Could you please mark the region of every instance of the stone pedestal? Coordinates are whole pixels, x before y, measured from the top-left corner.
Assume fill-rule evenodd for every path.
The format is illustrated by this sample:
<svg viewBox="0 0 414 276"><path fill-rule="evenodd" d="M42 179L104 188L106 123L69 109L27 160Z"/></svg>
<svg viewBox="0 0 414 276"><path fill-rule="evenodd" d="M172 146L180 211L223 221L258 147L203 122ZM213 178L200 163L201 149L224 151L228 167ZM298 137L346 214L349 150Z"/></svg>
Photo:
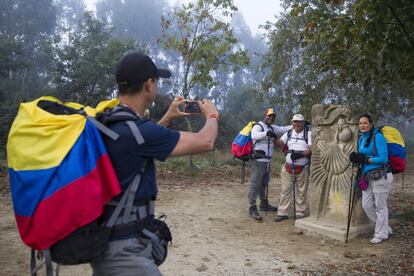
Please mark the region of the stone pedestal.
<svg viewBox="0 0 414 276"><path fill-rule="evenodd" d="M344 242L346 241L346 221L341 226L341 224L320 220L313 217L307 217L307 218L296 220L295 226L303 230L309 231L309 232L318 234L326 236L332 239L338 240ZM366 224L351 225L349 232L348 241L362 234L368 233L373 231L373 226L370 224L364 223Z"/></svg>
<svg viewBox="0 0 414 276"><path fill-rule="evenodd" d="M313 105L312 112L312 154L310 170L309 193L310 217L296 221L295 225L299 228L307 230L333 238L338 240L345 241L349 204L351 181L355 182L357 171L349 161L349 153L356 151L358 128L358 121L357 114L345 106L325 105ZM353 211L349 235L349 239L372 230L361 204L361 191L356 187Z"/></svg>

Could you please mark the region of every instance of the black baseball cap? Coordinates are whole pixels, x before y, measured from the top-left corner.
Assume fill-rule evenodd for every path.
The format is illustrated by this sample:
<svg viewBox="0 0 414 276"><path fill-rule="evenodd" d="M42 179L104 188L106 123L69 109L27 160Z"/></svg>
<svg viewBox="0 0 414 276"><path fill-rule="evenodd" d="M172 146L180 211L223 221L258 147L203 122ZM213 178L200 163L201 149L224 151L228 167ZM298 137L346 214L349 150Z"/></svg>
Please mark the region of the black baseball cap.
<svg viewBox="0 0 414 276"><path fill-rule="evenodd" d="M122 58L118 64L116 71L116 80L118 85L129 86L127 87L138 85L146 81L151 78L168 78L171 76L171 72L166 69L161 69L157 68L153 61L149 56L142 53L137 52L133 52L126 55Z"/></svg>

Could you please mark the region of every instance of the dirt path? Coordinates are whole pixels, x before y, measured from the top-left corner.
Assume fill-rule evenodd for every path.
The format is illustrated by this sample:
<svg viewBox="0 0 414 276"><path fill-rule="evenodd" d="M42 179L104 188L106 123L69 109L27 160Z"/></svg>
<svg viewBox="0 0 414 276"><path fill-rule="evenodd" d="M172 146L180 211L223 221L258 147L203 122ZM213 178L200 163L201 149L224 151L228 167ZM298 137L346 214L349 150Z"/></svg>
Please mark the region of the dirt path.
<svg viewBox="0 0 414 276"><path fill-rule="evenodd" d="M248 208L246 199L247 187L226 177L211 179L205 177L200 180L194 179L161 178L157 214L165 214L173 234L173 243L169 250L169 256L165 264L161 265L161 271L166 275L302 275L312 274L325 275L338 273L349 274L379 273L387 271L394 275L405 274L414 268L412 255L413 243L412 235L414 231L414 195L408 188L402 195L394 188L395 195L391 205L401 205L400 198L404 199L405 209L401 211L400 206L396 206L393 211L396 215L400 214L401 218L392 220L394 231L393 237L388 241L380 245L375 246L368 244L368 236L352 240L348 245L319 236L299 235L295 234L291 219L277 224L272 221L274 214L269 213L262 223L255 222L247 217ZM0 200L0 275L28 275L29 249L22 244L16 230L10 199L4 194ZM60 275L91 275L90 267L85 266L62 267ZM271 180L269 196L271 203L277 203L275 199L279 198L280 177ZM403 264L398 264L404 254L408 255ZM412 220L405 215L413 213ZM377 264L372 268L368 263Z"/></svg>

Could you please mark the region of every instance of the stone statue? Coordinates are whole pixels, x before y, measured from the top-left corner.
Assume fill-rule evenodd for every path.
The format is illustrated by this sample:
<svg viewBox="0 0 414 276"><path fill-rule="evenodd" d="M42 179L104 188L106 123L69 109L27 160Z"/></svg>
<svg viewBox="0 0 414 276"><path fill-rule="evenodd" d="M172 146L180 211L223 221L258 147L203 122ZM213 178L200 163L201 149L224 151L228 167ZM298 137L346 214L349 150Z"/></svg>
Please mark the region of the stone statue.
<svg viewBox="0 0 414 276"><path fill-rule="evenodd" d="M358 119L355 112L344 106L326 105L319 104L312 107L312 151L309 192L310 198L310 217L302 220L298 220L296 224L298 227L306 229L310 227L299 227L307 223L312 226L312 230L343 241L344 237L348 213L349 195L351 180L351 176L356 174L356 170L349 161L349 154L356 150L356 146L358 137ZM357 225L367 225L367 220L361 205L361 192L357 190L351 224L355 230ZM353 231L351 237L359 234ZM319 225L321 229L318 230L316 225Z"/></svg>

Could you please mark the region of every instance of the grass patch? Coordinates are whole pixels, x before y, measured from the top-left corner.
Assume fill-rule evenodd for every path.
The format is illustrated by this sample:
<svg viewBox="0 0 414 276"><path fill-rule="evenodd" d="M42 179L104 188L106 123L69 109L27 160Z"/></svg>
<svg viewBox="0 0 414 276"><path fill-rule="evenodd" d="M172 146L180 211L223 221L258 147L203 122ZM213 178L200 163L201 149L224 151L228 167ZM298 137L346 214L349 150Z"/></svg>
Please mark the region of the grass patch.
<svg viewBox="0 0 414 276"><path fill-rule="evenodd" d="M397 213L394 216L392 216L402 222L406 223L407 222L413 222L414 220L414 211L407 211L409 212Z"/></svg>
<svg viewBox="0 0 414 276"><path fill-rule="evenodd" d="M177 157L168 158L165 162L157 162L157 170L162 175L170 174L186 176L192 176L196 177L206 173L211 176L219 175L219 172L227 172L231 175L238 174L242 165L242 161L233 157L233 156L230 152L222 150L214 150L216 151L191 156L191 164L189 156ZM279 172L284 161L283 155L278 151L273 157L271 163L271 171L278 171ZM249 169L249 162L246 162L246 173Z"/></svg>

